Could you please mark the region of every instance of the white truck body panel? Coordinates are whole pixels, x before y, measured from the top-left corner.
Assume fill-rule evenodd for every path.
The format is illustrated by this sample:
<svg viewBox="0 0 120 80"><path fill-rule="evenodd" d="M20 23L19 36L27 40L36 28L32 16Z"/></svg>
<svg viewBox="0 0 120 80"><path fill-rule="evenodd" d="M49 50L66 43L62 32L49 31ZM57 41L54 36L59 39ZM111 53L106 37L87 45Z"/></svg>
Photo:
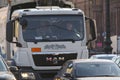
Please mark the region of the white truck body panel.
<svg viewBox="0 0 120 80"><path fill-rule="evenodd" d="M118 44L117 42L117 48L119 54L120 52L120 36L118 36L117 40Z"/></svg>
<svg viewBox="0 0 120 80"><path fill-rule="evenodd" d="M116 36L111 36L112 45L111 43L112 49L113 47L112 53L118 53L119 55L120 51L120 36L114 35Z"/></svg>
<svg viewBox="0 0 120 80"><path fill-rule="evenodd" d="M45 43L38 43L37 45L33 43L28 43L28 46L30 47L26 48L22 48L18 50L17 51L14 57L15 60L17 65L20 66L32 66L33 69L38 70L48 70L48 69L50 70L51 68L54 69L60 68L60 66L57 66L56 68L52 66L51 67L41 66L43 67L39 66L36 66L34 63L32 55L38 54L36 55L43 54L50 54L57 55L65 53L66 54L74 53L78 53L78 54L77 58L86 59L88 56L89 55L85 53L89 53L87 51L87 47L85 46L81 46L82 43L80 42L74 42L76 43L68 42L58 42L60 43L55 42L51 43L47 42ZM55 49L54 48L56 47L52 48L52 47L49 49L50 48L46 49L45 50L45 46L48 45L53 46L53 45L57 47L56 45L63 45L67 48L60 49L62 48L58 49L59 48ZM37 47L41 48L42 52L31 52L31 48L35 48L33 47ZM74 48L75 47L77 48Z"/></svg>
<svg viewBox="0 0 120 80"><path fill-rule="evenodd" d="M112 49L113 47L112 53L115 52L117 52L117 47L118 41L117 40L117 36L113 36L111 37L112 45L111 43Z"/></svg>

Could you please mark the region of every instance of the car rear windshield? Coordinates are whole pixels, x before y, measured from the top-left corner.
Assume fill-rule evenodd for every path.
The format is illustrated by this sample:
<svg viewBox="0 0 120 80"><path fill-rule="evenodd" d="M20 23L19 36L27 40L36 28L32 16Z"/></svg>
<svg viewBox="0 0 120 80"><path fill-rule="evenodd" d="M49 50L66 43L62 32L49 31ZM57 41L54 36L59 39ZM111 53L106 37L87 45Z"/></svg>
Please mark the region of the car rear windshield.
<svg viewBox="0 0 120 80"><path fill-rule="evenodd" d="M112 63L102 62L100 63L77 63L76 66L76 71L75 69L76 72L75 73L77 77L92 77L95 76L93 77L98 76L120 76L120 69L119 68L116 64Z"/></svg>

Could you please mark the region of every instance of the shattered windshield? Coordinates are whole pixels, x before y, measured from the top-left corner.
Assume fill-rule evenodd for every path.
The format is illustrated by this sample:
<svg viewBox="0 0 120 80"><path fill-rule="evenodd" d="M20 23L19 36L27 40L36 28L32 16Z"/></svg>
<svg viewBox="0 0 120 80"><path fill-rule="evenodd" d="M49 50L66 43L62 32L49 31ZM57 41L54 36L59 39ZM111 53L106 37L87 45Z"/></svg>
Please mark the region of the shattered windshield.
<svg viewBox="0 0 120 80"><path fill-rule="evenodd" d="M40 15L42 16L38 15L40 16L23 16L23 17L27 22L27 24L25 28L23 28L23 39L28 42L33 42L48 41L78 41L83 39L84 35L84 23L83 16L81 15Z"/></svg>

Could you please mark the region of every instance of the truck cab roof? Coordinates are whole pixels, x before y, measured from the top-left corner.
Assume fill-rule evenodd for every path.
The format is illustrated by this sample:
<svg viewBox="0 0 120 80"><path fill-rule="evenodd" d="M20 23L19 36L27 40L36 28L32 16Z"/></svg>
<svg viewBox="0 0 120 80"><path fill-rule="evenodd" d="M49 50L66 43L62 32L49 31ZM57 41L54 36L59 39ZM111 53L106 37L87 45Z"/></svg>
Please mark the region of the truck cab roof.
<svg viewBox="0 0 120 80"><path fill-rule="evenodd" d="M73 8L62 8L54 6L49 6L51 7L46 6L48 7L39 7L35 8L23 9L18 10L14 11L12 15L15 15L13 16L18 15L24 15L22 14L26 15L24 14L29 15L45 15L56 14L60 15L58 14L72 14L70 15L74 14L78 15L76 14L82 15L83 13L83 11L79 9Z"/></svg>

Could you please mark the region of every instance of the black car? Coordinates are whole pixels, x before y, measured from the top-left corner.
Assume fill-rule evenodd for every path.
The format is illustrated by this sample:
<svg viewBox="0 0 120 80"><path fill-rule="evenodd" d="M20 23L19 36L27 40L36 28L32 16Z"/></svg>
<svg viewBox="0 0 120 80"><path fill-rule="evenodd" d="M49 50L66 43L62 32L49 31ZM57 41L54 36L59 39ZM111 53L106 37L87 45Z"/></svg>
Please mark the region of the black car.
<svg viewBox="0 0 120 80"><path fill-rule="evenodd" d="M78 59L74 60L70 60L65 63L62 68L55 77L54 80L120 80L120 70L118 66L112 61L111 60L95 59Z"/></svg>
<svg viewBox="0 0 120 80"><path fill-rule="evenodd" d="M4 59L0 56L0 80L16 80L15 76L13 75L6 63ZM13 67L10 68L13 69Z"/></svg>

